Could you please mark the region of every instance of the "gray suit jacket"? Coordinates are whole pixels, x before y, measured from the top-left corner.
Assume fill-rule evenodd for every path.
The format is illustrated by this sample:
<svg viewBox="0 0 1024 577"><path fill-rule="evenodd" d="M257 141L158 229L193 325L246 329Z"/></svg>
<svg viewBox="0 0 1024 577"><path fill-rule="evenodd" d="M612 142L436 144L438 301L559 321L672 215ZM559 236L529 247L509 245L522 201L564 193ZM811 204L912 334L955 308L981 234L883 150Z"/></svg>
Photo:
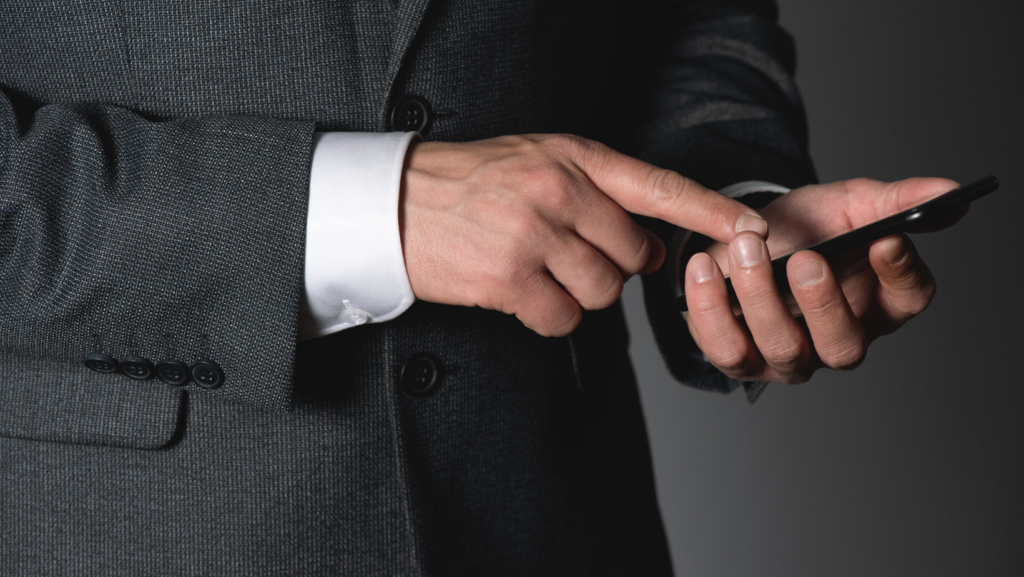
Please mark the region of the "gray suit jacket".
<svg viewBox="0 0 1024 577"><path fill-rule="evenodd" d="M770 2L355 0L42 2L17 0L0 3L0 569L3 575L651 575L671 572L655 498L645 430L626 349L627 339L620 307L588 314L571 339L543 339L499 312L418 303L398 319L295 345L312 131L382 131L398 96L415 93L430 102L434 118L426 139L469 140L525 132L570 132L597 139L715 187L751 178L798 186L813 180L799 98L792 82L793 50ZM671 302L667 279L657 273L644 280L648 307L667 362L683 382L724 391L722 377L701 363ZM81 361L93 353L195 362L209 359L223 368L223 385L213 389L90 372ZM434 355L438 383L426 394L411 393L401 377L406 362L420 353ZM664 236L672 232L664 223L644 222Z"/></svg>

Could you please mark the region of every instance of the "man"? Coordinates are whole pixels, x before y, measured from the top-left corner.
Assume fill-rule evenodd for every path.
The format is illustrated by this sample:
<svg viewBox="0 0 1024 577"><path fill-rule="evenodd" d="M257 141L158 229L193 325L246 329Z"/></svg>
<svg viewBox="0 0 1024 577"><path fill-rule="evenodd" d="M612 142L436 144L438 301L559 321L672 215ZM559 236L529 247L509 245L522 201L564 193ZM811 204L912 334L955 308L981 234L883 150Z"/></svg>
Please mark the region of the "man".
<svg viewBox="0 0 1024 577"><path fill-rule="evenodd" d="M742 381L802 382L816 368L856 365L869 339L894 328L928 304L933 282L903 237L877 242L840 288L835 273L811 253L801 253L789 266L806 328L789 313L767 273L767 252L800 245L807 236L837 232L950 188L946 181L918 180L891 186L866 181L797 189L758 212L710 189L772 194L814 182L799 100L792 81L793 49L768 2L603 3L309 2L82 3L71 7L24 1L0 5L0 288L0 532L0 564L8 574L457 575L669 574L671 570L654 494L645 431L629 363L618 293L626 277L643 271L651 319L672 370L689 385L728 391ZM699 254L676 280L661 264L682 227L711 236L718 264ZM721 268L730 267L747 326L736 319L725 297ZM691 306L688 319L671 309L680 278ZM636 226L626 211L649 217Z"/></svg>

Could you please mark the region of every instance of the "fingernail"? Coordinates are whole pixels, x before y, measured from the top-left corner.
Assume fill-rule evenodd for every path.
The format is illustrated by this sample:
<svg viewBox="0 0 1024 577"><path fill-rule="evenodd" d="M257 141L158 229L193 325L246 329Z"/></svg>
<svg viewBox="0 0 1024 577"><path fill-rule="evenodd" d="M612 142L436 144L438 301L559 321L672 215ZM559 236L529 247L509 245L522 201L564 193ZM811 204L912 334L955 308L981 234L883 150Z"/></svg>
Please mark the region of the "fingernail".
<svg viewBox="0 0 1024 577"><path fill-rule="evenodd" d="M692 280L699 284L706 282L714 277L714 266L711 257L704 253L698 253L691 258L689 267Z"/></svg>
<svg viewBox="0 0 1024 577"><path fill-rule="evenodd" d="M906 257L906 249L904 237L900 235L895 237L893 241L891 241L883 253L883 257L887 264L894 266L900 263Z"/></svg>
<svg viewBox="0 0 1024 577"><path fill-rule="evenodd" d="M794 266L793 272L793 276L799 286L804 287L809 287L814 285L821 281L824 277L824 268L822 263L815 259L808 259L800 262Z"/></svg>
<svg viewBox="0 0 1024 577"><path fill-rule="evenodd" d="M768 229L767 221L757 215L751 214L743 214L738 219L736 223L735 230L736 233L744 232L748 231L756 233L763 237L766 233Z"/></svg>
<svg viewBox="0 0 1024 577"><path fill-rule="evenodd" d="M731 246L731 250L738 265L743 268L748 268L762 261L763 255L763 242L759 238L751 236L744 236L733 242Z"/></svg>

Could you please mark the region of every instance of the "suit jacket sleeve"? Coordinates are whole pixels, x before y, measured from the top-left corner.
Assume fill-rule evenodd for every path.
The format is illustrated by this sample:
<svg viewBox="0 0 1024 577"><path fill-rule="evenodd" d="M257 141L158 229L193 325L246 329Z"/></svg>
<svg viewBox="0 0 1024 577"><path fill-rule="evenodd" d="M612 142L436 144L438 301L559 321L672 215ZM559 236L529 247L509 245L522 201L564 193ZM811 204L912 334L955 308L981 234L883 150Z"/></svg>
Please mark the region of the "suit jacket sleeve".
<svg viewBox="0 0 1024 577"><path fill-rule="evenodd" d="M0 85L0 275L0 362L9 367L41 362L63 367L66 375L89 371L80 362L91 353L159 359L176 358L188 364L203 358L219 363L225 374L224 385L210 393L281 410L288 405L302 275L306 209L313 124L251 117L207 117L158 122L115 106L38 103Z"/></svg>
<svg viewBox="0 0 1024 577"><path fill-rule="evenodd" d="M816 178L807 150L807 132L803 107L793 79L795 62L792 38L777 25L777 11L773 1L692 2L681 7L659 5L658 12L665 27L661 32L667 41L657 47L652 112L640 138L637 156L657 165L670 168L715 190L746 179L768 181L792 188L815 182ZM706 390L730 392L740 384L711 367L691 339L682 315L675 309L671 283L663 269L644 277L645 304L659 347L673 376L682 382ZM672 226L647 219L642 223L667 241L675 231ZM752 398L764 387L747 388Z"/></svg>

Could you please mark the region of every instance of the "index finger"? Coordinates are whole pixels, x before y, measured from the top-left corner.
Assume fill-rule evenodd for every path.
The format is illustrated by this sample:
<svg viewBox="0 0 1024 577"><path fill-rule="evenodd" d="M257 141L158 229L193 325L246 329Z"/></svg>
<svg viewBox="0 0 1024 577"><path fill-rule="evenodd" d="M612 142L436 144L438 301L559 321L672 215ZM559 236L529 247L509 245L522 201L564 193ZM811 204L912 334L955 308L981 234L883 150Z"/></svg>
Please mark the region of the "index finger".
<svg viewBox="0 0 1024 577"><path fill-rule="evenodd" d="M751 231L766 237L768 232L767 222L754 210L677 173L622 154L593 141L586 141L569 156L600 190L629 212L657 218L725 243L729 243L738 232Z"/></svg>

